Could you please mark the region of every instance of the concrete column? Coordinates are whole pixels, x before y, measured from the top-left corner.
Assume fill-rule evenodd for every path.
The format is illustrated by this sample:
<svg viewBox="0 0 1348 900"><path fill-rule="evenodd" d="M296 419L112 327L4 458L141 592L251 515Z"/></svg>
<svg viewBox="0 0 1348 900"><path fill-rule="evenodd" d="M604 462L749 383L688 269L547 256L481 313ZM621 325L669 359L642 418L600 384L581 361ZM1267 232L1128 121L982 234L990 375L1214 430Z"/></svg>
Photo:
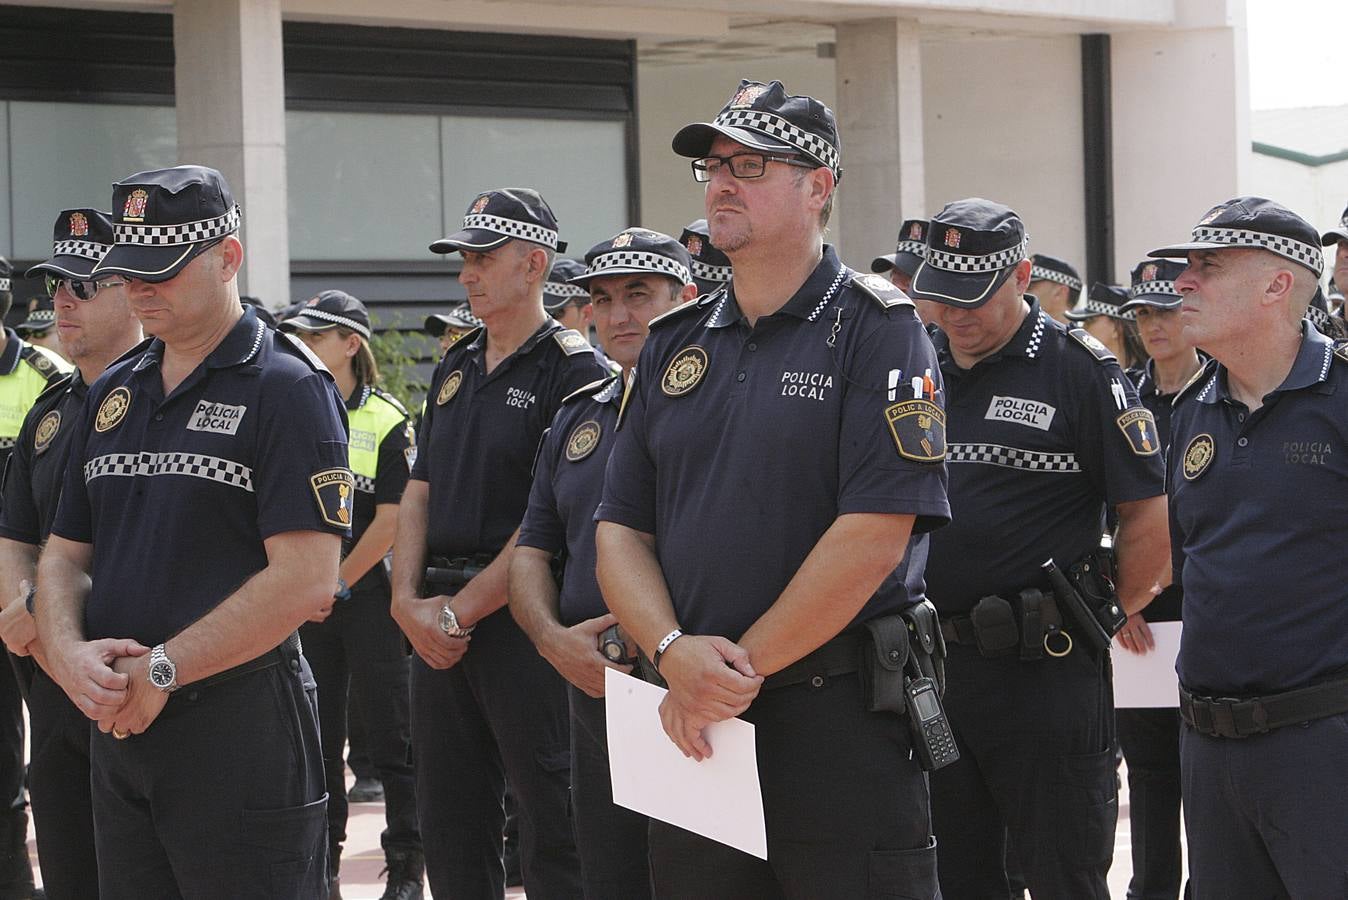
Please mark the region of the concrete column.
<svg viewBox="0 0 1348 900"><path fill-rule="evenodd" d="M892 252L901 219L926 216L922 76L920 30L916 22L890 18L841 23L836 30L837 113L839 121L844 175L836 204L840 223L837 244L851 266L865 271L874 255Z"/></svg>
<svg viewBox="0 0 1348 900"><path fill-rule="evenodd" d="M1174 28L1116 33L1111 40L1112 130L1117 271L1124 274L1152 248L1184 237L1210 207L1247 191L1252 163L1245 13L1243 0L1176 0L1176 20Z"/></svg>
<svg viewBox="0 0 1348 900"><path fill-rule="evenodd" d="M240 292L258 296L271 308L290 303L283 62L280 0L177 0L174 6L177 129L179 162L212 166L224 174L243 213L244 268L240 275Z"/></svg>

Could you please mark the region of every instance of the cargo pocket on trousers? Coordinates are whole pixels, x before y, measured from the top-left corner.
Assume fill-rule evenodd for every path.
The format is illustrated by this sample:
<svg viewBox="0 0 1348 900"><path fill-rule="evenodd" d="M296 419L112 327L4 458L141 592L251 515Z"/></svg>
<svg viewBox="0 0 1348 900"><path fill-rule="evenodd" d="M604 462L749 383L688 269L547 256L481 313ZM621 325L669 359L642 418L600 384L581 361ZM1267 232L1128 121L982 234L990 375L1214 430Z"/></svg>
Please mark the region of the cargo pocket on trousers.
<svg viewBox="0 0 1348 900"><path fill-rule="evenodd" d="M1064 756L1059 758L1056 782L1053 787L1055 798L1055 826L1058 830L1058 846L1061 864L1071 869L1093 868L1108 863L1113 854L1118 807L1114 750L1110 748L1096 753Z"/></svg>
<svg viewBox="0 0 1348 900"><path fill-rule="evenodd" d="M253 876L252 883L269 886L269 897L306 898L314 895L315 888L323 885L326 874L323 863L326 844L326 818L327 794L318 800L299 806L265 810L243 810L241 814L241 842L249 848L248 864Z"/></svg>
<svg viewBox="0 0 1348 900"><path fill-rule="evenodd" d="M867 900L929 900L937 895L937 859L935 838L931 838L927 847L908 850L874 850L869 853Z"/></svg>

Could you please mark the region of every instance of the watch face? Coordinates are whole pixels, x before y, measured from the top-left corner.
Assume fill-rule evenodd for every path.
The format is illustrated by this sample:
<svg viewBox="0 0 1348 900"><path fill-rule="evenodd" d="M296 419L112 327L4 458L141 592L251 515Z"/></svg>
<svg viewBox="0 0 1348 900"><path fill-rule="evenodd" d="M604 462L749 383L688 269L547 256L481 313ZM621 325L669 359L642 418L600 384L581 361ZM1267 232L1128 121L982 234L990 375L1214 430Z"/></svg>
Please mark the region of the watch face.
<svg viewBox="0 0 1348 900"><path fill-rule="evenodd" d="M151 664L149 671L149 678L156 687L165 688L172 684L176 675L176 670L172 663L165 661L159 661Z"/></svg>
<svg viewBox="0 0 1348 900"><path fill-rule="evenodd" d="M447 604L441 610L439 616L439 625L442 631L446 633L450 633L457 629L458 625L454 614Z"/></svg>

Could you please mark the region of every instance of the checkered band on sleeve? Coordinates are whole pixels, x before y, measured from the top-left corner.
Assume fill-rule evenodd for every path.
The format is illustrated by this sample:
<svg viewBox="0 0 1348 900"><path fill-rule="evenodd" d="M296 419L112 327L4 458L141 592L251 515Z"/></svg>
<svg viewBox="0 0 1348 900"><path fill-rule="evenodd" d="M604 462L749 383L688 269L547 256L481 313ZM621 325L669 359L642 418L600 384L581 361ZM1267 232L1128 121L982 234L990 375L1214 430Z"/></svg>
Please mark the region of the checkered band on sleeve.
<svg viewBox="0 0 1348 900"><path fill-rule="evenodd" d="M375 479L369 476L363 475L357 473L353 475L355 489L360 492L373 494L375 491Z"/></svg>
<svg viewBox="0 0 1348 900"><path fill-rule="evenodd" d="M947 462L952 464L961 463L971 463L1049 473L1077 473L1082 471L1074 453L1054 453L1027 450L993 444L965 443L950 443L948 447Z"/></svg>
<svg viewBox="0 0 1348 900"><path fill-rule="evenodd" d="M908 253L916 256L925 260L927 253L927 246L925 242L912 240L903 240L898 242L896 249L896 253Z"/></svg>
<svg viewBox="0 0 1348 900"><path fill-rule="evenodd" d="M1330 326L1330 315L1324 311L1314 306L1308 306L1305 317L1311 321L1316 327L1322 331Z"/></svg>
<svg viewBox="0 0 1348 900"><path fill-rule="evenodd" d="M822 137L804 130L782 117L771 113L750 109L732 109L719 114L715 120L715 125L750 129L789 144L837 173L839 169L839 155L837 149Z"/></svg>
<svg viewBox="0 0 1348 900"><path fill-rule="evenodd" d="M555 297L576 299L589 297L588 291L583 286L566 283L548 281L544 283L543 294Z"/></svg>
<svg viewBox="0 0 1348 900"><path fill-rule="evenodd" d="M463 221L463 229L482 229L515 238L541 244L556 249L559 240L558 232L540 225L486 214L466 215Z"/></svg>
<svg viewBox="0 0 1348 900"><path fill-rule="evenodd" d="M732 268L727 266L716 266L692 259L692 274L697 278L705 281L718 282L729 282L732 275Z"/></svg>
<svg viewBox="0 0 1348 900"><path fill-rule="evenodd" d="M334 323L358 333L368 340L372 336L369 328L350 318L315 308L307 308L299 311L298 316L312 318Z"/></svg>
<svg viewBox="0 0 1348 900"><path fill-rule="evenodd" d="M1135 298L1142 295L1154 295L1158 294L1171 295L1178 297L1182 296L1176 288L1174 281L1158 280L1153 280L1139 283L1129 288L1129 298Z"/></svg>
<svg viewBox="0 0 1348 900"><path fill-rule="evenodd" d="M241 213L237 205L227 213L218 217L187 223L171 225L114 224L115 243L119 245L135 245L164 246L192 244L217 239L238 231L241 221Z"/></svg>
<svg viewBox="0 0 1348 900"><path fill-rule="evenodd" d="M1323 270L1323 258L1321 249L1284 236L1240 229L1205 226L1193 228L1192 239L1197 242L1226 244L1235 247L1248 247L1265 249L1309 268L1319 276Z"/></svg>
<svg viewBox="0 0 1348 900"><path fill-rule="evenodd" d="M11 450L17 445L17 439L12 437L7 437L5 438L0 438L0 450Z"/></svg>
<svg viewBox="0 0 1348 900"><path fill-rule="evenodd" d="M54 243L53 256L78 256L96 261L100 261L112 247L91 241L73 240L60 240Z"/></svg>
<svg viewBox="0 0 1348 900"><path fill-rule="evenodd" d="M0 291L10 291L12 282L10 278L0 278Z"/></svg>
<svg viewBox="0 0 1348 900"><path fill-rule="evenodd" d="M691 282L691 276L687 267L675 260L660 254L642 251L619 250L602 254L594 259L587 269L586 275L601 275L604 271L612 269L635 269L655 272L672 276L684 284Z"/></svg>
<svg viewBox="0 0 1348 900"><path fill-rule="evenodd" d="M973 255L955 254L929 247L927 251L926 260L927 264L938 269L960 273L982 273L999 271L1020 261L1025 258L1027 242L1022 241L1019 245L987 255Z"/></svg>
<svg viewBox="0 0 1348 900"><path fill-rule="evenodd" d="M138 453L121 453L98 456L85 463L84 472L86 483L100 477L121 476L125 477L171 475L202 478L250 492L254 491L251 468L234 461L207 455L176 452L159 453L147 451Z"/></svg>
<svg viewBox="0 0 1348 900"><path fill-rule="evenodd" d="M1080 291L1084 286L1081 280L1060 272L1040 266L1032 266L1030 280L1046 280L1065 285L1075 291Z"/></svg>

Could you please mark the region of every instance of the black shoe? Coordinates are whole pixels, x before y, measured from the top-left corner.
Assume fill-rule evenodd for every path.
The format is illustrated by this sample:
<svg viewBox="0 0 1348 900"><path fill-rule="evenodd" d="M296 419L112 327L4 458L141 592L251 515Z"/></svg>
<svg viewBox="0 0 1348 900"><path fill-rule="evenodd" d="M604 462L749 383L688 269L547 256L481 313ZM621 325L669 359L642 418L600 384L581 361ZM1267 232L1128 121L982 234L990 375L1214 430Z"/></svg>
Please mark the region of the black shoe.
<svg viewBox="0 0 1348 900"><path fill-rule="evenodd" d="M391 851L386 854L386 865L381 875L387 872L386 889L379 900L423 900L424 856L420 851L409 850L407 851Z"/></svg>
<svg viewBox="0 0 1348 900"><path fill-rule="evenodd" d="M348 793L348 800L353 803L382 802L384 798L384 788L379 780L372 778L362 778L358 777Z"/></svg>

